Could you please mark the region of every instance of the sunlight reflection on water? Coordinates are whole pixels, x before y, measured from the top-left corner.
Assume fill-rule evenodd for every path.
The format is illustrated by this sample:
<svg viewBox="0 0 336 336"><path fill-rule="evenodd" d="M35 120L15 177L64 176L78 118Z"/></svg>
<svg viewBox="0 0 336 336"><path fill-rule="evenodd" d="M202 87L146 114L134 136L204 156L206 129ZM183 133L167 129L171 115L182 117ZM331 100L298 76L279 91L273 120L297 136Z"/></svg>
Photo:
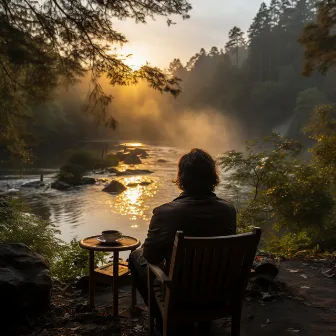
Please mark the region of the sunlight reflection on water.
<svg viewBox="0 0 336 336"><path fill-rule="evenodd" d="M170 147L146 146L150 157L142 160L143 164L133 166L121 165L117 169L121 171L128 169L149 169L154 174L131 176L122 176L118 177L107 174L92 175L97 178L104 178L108 180L92 186L79 187L66 192L62 192L51 189L35 189L27 190L21 189L22 196L26 199L33 212L50 221L61 231L61 238L67 242L74 238L80 239L87 236L99 234L102 230L111 229L119 230L125 235L131 235L137 237L143 242L146 236L150 219L154 208L164 203L169 202L178 196L180 192L172 181L176 177L177 169L177 162L182 152L178 149ZM24 177L18 175L16 179L0 180L0 189L4 189L7 183L12 188L19 188L24 182L40 178L32 175ZM128 187L121 194L110 194L102 191L105 185L115 179ZM225 187L227 174L221 173L223 183L217 188L217 196L232 199L232 192ZM53 175L45 176L45 183L49 185L54 178ZM139 185L142 181L145 185ZM160 163L162 159L166 160Z"/></svg>
<svg viewBox="0 0 336 336"><path fill-rule="evenodd" d="M129 186L127 190L120 194L115 197L114 202L114 206L116 213L123 215L127 215L130 219L130 220L134 221L140 218L144 220L149 220L148 215L148 208L149 210L148 199L153 198L157 191L158 187L158 181L155 179L145 178L138 176L134 177L124 178L123 182L126 186L138 183L145 182L152 183L144 187L140 185L134 186Z"/></svg>

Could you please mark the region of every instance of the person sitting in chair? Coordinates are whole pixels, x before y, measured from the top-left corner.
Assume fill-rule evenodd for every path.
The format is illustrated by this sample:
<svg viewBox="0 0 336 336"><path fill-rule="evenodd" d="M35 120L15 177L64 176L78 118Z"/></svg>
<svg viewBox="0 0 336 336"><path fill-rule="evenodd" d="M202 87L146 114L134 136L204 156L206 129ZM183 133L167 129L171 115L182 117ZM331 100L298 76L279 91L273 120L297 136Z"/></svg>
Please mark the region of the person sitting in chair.
<svg viewBox="0 0 336 336"><path fill-rule="evenodd" d="M169 262L171 257L176 231L183 231L186 236L202 237L223 236L236 234L236 210L231 204L224 200L217 197L214 191L215 187L219 184L219 177L217 172L215 160L206 152L200 149L192 149L191 151L180 158L178 165L178 173L176 183L179 188L183 191L178 197L171 202L162 205L154 209L146 239L142 247L131 254L129 260L129 267L134 278L137 287L146 304L148 304L147 273L147 262L153 264L160 265L169 271Z"/></svg>

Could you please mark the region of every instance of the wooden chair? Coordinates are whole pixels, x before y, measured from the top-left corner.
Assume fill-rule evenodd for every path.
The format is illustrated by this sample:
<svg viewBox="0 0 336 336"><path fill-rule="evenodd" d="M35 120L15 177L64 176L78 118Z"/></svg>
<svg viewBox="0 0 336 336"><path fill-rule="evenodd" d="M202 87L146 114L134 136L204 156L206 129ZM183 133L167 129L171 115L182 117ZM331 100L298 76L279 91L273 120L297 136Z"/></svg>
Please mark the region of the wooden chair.
<svg viewBox="0 0 336 336"><path fill-rule="evenodd" d="M242 304L250 272L261 235L261 228L255 228L251 233L220 237L184 237L183 231L176 234L169 273L169 277L157 266L150 264L148 268L149 308L149 325L150 335L154 335L154 324L153 307L157 302L163 319L163 336L175 335L176 328L180 323L201 322L207 322L232 315L231 336L239 336ZM158 287L155 279L161 281Z"/></svg>

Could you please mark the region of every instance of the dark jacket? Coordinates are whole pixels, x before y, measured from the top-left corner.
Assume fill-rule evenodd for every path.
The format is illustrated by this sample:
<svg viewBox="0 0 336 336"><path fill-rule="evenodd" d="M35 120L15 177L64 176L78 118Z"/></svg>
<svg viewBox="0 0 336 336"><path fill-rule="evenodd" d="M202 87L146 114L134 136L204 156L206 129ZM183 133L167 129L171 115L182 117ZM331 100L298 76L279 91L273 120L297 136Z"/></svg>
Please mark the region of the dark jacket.
<svg viewBox="0 0 336 336"><path fill-rule="evenodd" d="M236 210L232 205L224 200L217 197L213 192L206 195L194 195L183 192L180 196L169 203L164 204L154 209L147 236L143 246L143 255L149 263L158 264L165 259L170 259L174 242L176 231L183 231L186 236L222 236L236 234Z"/></svg>

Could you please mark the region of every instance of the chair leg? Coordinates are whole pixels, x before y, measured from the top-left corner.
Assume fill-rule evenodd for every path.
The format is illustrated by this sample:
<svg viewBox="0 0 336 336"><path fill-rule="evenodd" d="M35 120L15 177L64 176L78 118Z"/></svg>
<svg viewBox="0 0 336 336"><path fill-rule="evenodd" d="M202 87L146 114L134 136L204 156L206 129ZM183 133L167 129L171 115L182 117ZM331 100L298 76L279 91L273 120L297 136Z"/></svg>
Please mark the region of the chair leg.
<svg viewBox="0 0 336 336"><path fill-rule="evenodd" d="M241 308L240 308L232 315L231 328L231 336L240 336L240 332L241 316Z"/></svg>
<svg viewBox="0 0 336 336"><path fill-rule="evenodd" d="M176 325L173 324L171 320L169 320L166 318L164 318L163 325L163 336L175 336L176 334Z"/></svg>
<svg viewBox="0 0 336 336"><path fill-rule="evenodd" d="M149 334L150 336L154 336L154 311L153 313L154 302L153 283L153 275L149 268L148 269L148 309L149 329Z"/></svg>
<svg viewBox="0 0 336 336"><path fill-rule="evenodd" d="M153 336L155 335L154 328L154 317L151 311L149 310L151 309L148 309L148 313L149 325L149 336Z"/></svg>

